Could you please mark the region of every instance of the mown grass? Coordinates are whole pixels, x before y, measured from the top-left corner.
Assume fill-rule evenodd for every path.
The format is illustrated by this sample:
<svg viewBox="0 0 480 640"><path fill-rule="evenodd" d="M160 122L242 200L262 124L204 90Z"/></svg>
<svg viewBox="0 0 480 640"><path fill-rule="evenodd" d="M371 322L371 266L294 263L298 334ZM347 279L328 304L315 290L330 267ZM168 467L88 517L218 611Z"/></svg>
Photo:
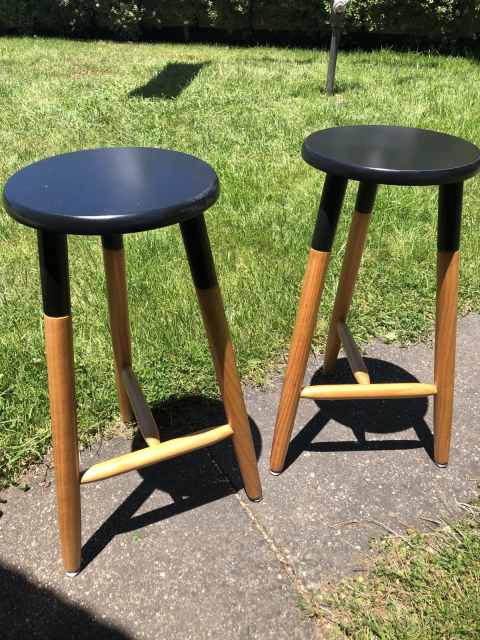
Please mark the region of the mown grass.
<svg viewBox="0 0 480 640"><path fill-rule="evenodd" d="M480 509L469 506L470 515L459 522L446 525L432 534L413 534L404 539L387 538L379 546L379 557L368 575L364 577L346 579L331 591L317 594L309 611L323 626L325 640L339 640L346 637L355 640L477 640L480 636Z"/></svg>
<svg viewBox="0 0 480 640"><path fill-rule="evenodd" d="M305 135L324 126L361 123L392 123L438 129L479 141L480 71L477 62L460 58L385 51L342 53L338 67L339 93L331 99L322 92L326 71L326 51L138 44L7 38L0 41L0 182L28 162L67 150L110 145L157 145L194 153L211 163L219 174L223 192L219 202L206 216L243 377L258 382L281 360L288 343L323 177L301 161L300 148ZM127 237L127 249L135 366L150 403L181 393L216 393L210 361L177 228ZM380 191L351 325L360 340L376 334L390 340L413 341L431 331L434 310L436 199L435 189L384 188ZM24 464L41 456L49 442L48 412L35 236L2 213L0 217L0 443L2 472L7 479ZM70 244L80 434L87 439L117 416L107 324L101 257L98 238L72 238ZM471 181L466 187L461 296L461 310L478 309L480 301L478 212L480 200L480 182ZM350 216L346 212L341 221L315 343L320 349ZM169 65L168 88L157 82L159 97L144 98L139 90ZM176 98L164 98L178 91L173 71L178 70L178 85L186 84ZM353 207L354 185L350 185L345 212Z"/></svg>

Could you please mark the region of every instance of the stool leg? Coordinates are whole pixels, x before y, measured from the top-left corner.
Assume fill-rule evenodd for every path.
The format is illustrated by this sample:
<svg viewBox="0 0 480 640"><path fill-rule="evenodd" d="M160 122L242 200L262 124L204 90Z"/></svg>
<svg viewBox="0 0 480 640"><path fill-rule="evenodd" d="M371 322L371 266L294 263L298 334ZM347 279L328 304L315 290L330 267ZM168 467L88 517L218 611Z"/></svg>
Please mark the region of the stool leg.
<svg viewBox="0 0 480 640"><path fill-rule="evenodd" d="M273 440L270 463L272 472L278 474L283 470L296 414L318 312L331 250L347 184L346 179L327 175L325 182L303 283L302 291L290 348L287 367L279 406Z"/></svg>
<svg viewBox="0 0 480 640"><path fill-rule="evenodd" d="M131 366L132 362L126 273L123 240L121 235L102 236L102 241L104 265L106 279L110 325L115 364L115 376L121 416L125 423L131 422L134 418L132 407L121 379L121 370L125 367Z"/></svg>
<svg viewBox="0 0 480 640"><path fill-rule="evenodd" d="M337 329L337 323L341 321L345 322L352 301L356 280L360 265L377 189L377 185L369 183L360 183L350 229L343 263L330 323L324 359L323 369L324 373L329 374L333 373L340 348L340 341Z"/></svg>
<svg viewBox="0 0 480 640"><path fill-rule="evenodd" d="M254 501L261 501L262 493L255 450L236 364L235 357L221 294L217 281L213 259L203 214L180 225L200 308L209 343L218 383L223 399L228 422L233 430L233 444L247 496Z"/></svg>
<svg viewBox="0 0 480 640"><path fill-rule="evenodd" d="M78 573L81 561L81 528L79 460L77 436L74 367L72 321L71 317L69 285L67 244L65 235L42 232L38 232L38 244L44 315L46 357L48 370L48 384L52 426L54 461L59 528L64 568L68 575Z"/></svg>
<svg viewBox="0 0 480 640"><path fill-rule="evenodd" d="M440 467L448 464L453 412L455 364L457 309L459 270L459 252L463 183L440 186L439 195L438 241L437 270L437 299L434 380L437 387L437 393L434 399L434 460Z"/></svg>

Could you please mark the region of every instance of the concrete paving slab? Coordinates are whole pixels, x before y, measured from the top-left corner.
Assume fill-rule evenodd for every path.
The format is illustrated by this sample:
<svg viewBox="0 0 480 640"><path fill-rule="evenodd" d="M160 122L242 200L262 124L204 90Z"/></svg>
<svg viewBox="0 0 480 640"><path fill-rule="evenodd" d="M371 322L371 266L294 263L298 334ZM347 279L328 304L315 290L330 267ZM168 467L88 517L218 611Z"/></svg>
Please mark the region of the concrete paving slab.
<svg viewBox="0 0 480 640"><path fill-rule="evenodd" d="M50 639L55 638L201 639L314 638L315 628L300 611L292 584L268 544L258 532L227 479L218 470L205 450L151 468L82 488L83 508L83 571L75 578L65 578L58 555L54 487L49 473L45 485L34 479L27 494L13 488L4 494L7 500L0 523L0 636L2 640L28 638ZM120 438L103 444L101 450L83 453L82 462L118 455L131 450L131 442Z"/></svg>
<svg viewBox="0 0 480 640"><path fill-rule="evenodd" d="M480 376L480 316L472 314L459 322L454 431L450 464L447 469L439 469L432 461L432 399L327 402L301 401L285 472L276 478L270 474L268 461L282 377L276 380L272 389L263 392L247 390L247 406L262 435L263 451L260 463L265 497L263 503L251 506L254 515L270 534L307 588L316 589L325 582L362 569L371 555L369 538L387 535L388 530L400 533L410 527L426 529L435 521L452 518L461 512L458 502L466 502L478 497L477 487L480 480L480 395L478 383ZM368 347L366 361L375 382L433 381L433 354L431 345L415 345L405 349L375 341ZM311 359L305 382L353 382L346 360L340 357L335 378L328 380L319 373L322 359ZM230 464L224 459L222 466L229 474Z"/></svg>
<svg viewBox="0 0 480 640"><path fill-rule="evenodd" d="M0 626L2 638L151 638L212 639L316 638L318 632L296 606L299 594L364 568L371 555L369 539L413 527L422 529L461 513L459 503L478 497L477 485L480 479L479 394L480 352L476 348L480 334L480 316L470 315L459 323L455 425L450 467L440 470L432 463L431 404L425 399L385 401L301 403L285 472L277 478L268 473L268 461L282 375L267 390L247 389L246 394L264 486L264 502L251 504L239 490L240 482L228 441L174 461L83 488L83 570L76 579L65 579L58 556L54 488L49 471L44 482L39 469L27 494L13 488L6 492L0 520ZM416 345L405 349L376 341L367 348L367 361L375 381L432 380L432 346ZM158 421L168 438L177 434L179 424L201 427L223 422L222 404L186 398L158 408ZM83 463L129 451L132 444L120 437L82 454ZM318 372L322 360L311 360L305 381L326 382ZM335 381L351 381L345 360L340 359Z"/></svg>

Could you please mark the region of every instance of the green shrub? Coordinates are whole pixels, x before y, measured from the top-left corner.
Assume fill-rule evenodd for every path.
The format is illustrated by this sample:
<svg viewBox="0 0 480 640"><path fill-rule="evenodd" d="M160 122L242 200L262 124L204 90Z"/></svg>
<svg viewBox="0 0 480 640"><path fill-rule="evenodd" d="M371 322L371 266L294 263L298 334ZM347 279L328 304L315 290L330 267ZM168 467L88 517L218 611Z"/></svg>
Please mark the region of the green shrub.
<svg viewBox="0 0 480 640"><path fill-rule="evenodd" d="M96 4L94 16L97 27L102 32L110 33L114 36L123 39L138 40L142 34L142 20L144 16L144 10L140 2L115 0L99 0Z"/></svg>
<svg viewBox="0 0 480 640"><path fill-rule="evenodd" d="M181 26L188 23L194 26L211 27L230 32L280 31L317 32L329 30L330 0L0 0L0 31L22 33L47 33L72 34L81 36L104 34L118 38L139 39L149 33L159 31L164 27ZM475 38L480 32L480 0L352 0L348 8L345 28L352 33L404 34L439 39Z"/></svg>
<svg viewBox="0 0 480 640"><path fill-rule="evenodd" d="M256 30L270 30L315 32L329 30L330 4L329 0L313 0L309 2L294 2L290 0L279 0L279 2L272 2L269 0L256 0L254 4L254 25Z"/></svg>
<svg viewBox="0 0 480 640"><path fill-rule="evenodd" d="M360 30L392 34L402 34L423 35L433 37L449 36L462 37L474 37L480 33L480 0L352 0L349 6L347 20L347 28L352 31Z"/></svg>

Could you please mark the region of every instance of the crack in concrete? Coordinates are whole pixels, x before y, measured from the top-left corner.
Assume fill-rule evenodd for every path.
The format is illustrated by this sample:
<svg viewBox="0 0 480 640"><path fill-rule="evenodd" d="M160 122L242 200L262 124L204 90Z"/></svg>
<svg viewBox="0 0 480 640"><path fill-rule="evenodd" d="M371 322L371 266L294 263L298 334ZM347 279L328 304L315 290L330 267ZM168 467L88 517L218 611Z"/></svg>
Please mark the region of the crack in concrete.
<svg viewBox="0 0 480 640"><path fill-rule="evenodd" d="M237 499L259 533L270 549L289 579L296 593L305 601L311 604L313 599L313 595L303 582L292 564L288 559L288 555L284 549L277 543L264 525L258 519L248 504L240 495L236 494Z"/></svg>
<svg viewBox="0 0 480 640"><path fill-rule="evenodd" d="M272 553L279 564L282 570L289 580L297 596L310 605L313 603L313 595L303 582L292 564L288 559L288 553L277 544L267 529L259 520L248 504L239 493L229 477L223 470L212 455L209 452L209 456L218 473L228 481L235 493L235 496L241 507L245 512L251 521L253 525Z"/></svg>

